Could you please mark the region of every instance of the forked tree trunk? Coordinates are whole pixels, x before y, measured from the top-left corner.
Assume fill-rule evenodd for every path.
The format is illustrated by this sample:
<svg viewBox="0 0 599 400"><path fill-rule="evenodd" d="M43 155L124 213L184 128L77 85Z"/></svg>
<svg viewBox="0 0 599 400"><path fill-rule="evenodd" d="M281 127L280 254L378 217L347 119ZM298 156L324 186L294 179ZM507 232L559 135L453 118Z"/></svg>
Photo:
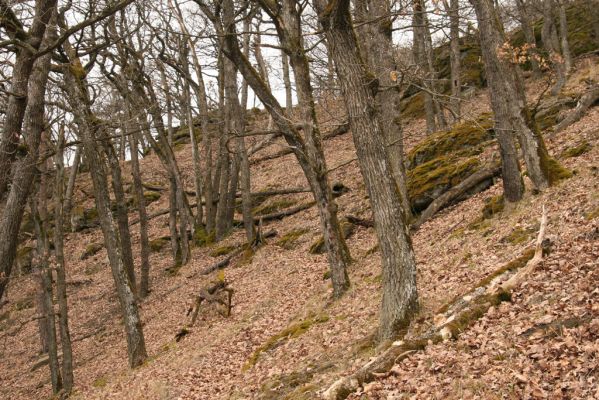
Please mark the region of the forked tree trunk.
<svg viewBox="0 0 599 400"><path fill-rule="evenodd" d="M336 0L329 2L322 0L314 0L315 7L319 14L319 21L329 42L343 94L361 170L370 200L374 216L376 230L382 254L382 278L383 290L379 334L381 339L392 338L408 325L418 306L418 298L416 284L416 266L408 228L404 220L401 200L391 173L392 168L386 154L382 129L376 117L374 95L369 87L369 73L359 51L359 47L355 36L349 11L350 0Z"/></svg>
<svg viewBox="0 0 599 400"><path fill-rule="evenodd" d="M117 233L110 208L110 200L108 192L108 181L105 170L105 165L96 143L98 138L97 133L100 128L91 110L91 104L85 80L85 76L81 74L82 66L73 49L67 41L64 46L69 58L70 63L64 66L63 73L65 80L65 86L69 92L68 98L78 127L78 132L84 147L86 160L93 166L90 170L94 191L96 207L113 277L117 291L125 328L130 366L136 367L142 364L147 357L144 337L135 294L131 288L123 261Z"/></svg>
<svg viewBox="0 0 599 400"><path fill-rule="evenodd" d="M22 118L25 142L27 151L25 155L14 163L13 168L12 182L9 194L0 219L0 270L0 301L7 287L16 255L19 232L24 210L30 191L37 167L41 137L44 126L44 110L46 87L51 62L50 53L37 59L29 80L29 84L27 92L27 110ZM54 40L54 28L46 36L45 41Z"/></svg>
<svg viewBox="0 0 599 400"><path fill-rule="evenodd" d="M5 113L2 135L0 139L0 199L4 198L11 176L12 166L16 158L18 144L21 137L21 131L30 92L28 86L36 59L35 51L40 48L48 25L56 6L57 0L43 0L35 2L35 15L28 32L22 34L7 29L7 33L10 39L16 39L25 42L27 46L19 45L15 47L16 55L12 70L11 83ZM11 10L2 13L3 24L24 28ZM7 10L11 8L14 3L10 2L10 6L6 6ZM0 298L1 300L2 289L0 289Z"/></svg>
<svg viewBox="0 0 599 400"><path fill-rule="evenodd" d="M250 86L263 103L287 142L293 150L303 171L310 185L319 208L321 224L325 238L329 243L328 249L329 261L333 286L333 295L338 298L349 288L349 280L346 269L349 258L349 253L341 235L336 215L336 206L332 199L332 195L327 197L330 190L326 173L326 166L323 170L324 158L317 148L307 142L316 143L321 139L315 135L311 138L306 137L305 141L291 122L260 76L240 50L235 31L234 24L225 22L234 20L233 1L227 0L223 3L223 11L225 15L224 28L219 20L204 3L197 2L212 21L215 27L223 36L223 48L227 57L235 64ZM307 62L301 46L297 46L301 42L296 42L296 46L292 48L289 55L298 55L296 60L305 66L297 69L291 60L296 76L296 84L302 80L297 78L297 74L305 74ZM313 125L314 118L304 118L304 124ZM309 86L309 75L307 81L306 90ZM312 126L309 131L312 132Z"/></svg>
<svg viewBox="0 0 599 400"><path fill-rule="evenodd" d="M515 136L520 143L530 178L537 189L542 190L555 181L556 177L552 175L549 165L550 160L543 139L536 130L526 103L524 89L518 70L515 65L511 63L509 56L502 56L499 51L506 41L505 34L498 14L491 0L472 0L479 23L479 28L483 59L491 94L490 98L496 121L496 127L502 158L502 173L504 181L505 198L509 201L517 201L522 198L523 188L522 179L519 172L517 156L513 141Z"/></svg>

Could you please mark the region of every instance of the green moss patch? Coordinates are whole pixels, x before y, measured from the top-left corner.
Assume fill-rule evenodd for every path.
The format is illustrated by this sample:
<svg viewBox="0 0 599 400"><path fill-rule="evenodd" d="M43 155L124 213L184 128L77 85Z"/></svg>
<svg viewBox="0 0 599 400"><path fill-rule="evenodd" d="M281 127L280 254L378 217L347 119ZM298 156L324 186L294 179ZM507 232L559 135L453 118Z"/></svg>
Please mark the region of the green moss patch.
<svg viewBox="0 0 599 400"><path fill-rule="evenodd" d="M203 226L198 226L194 231L193 237L193 241L194 245L201 247L215 242L215 231L207 232Z"/></svg>
<svg viewBox="0 0 599 400"><path fill-rule="evenodd" d="M149 245L151 253L152 252L159 252L166 246L170 243L170 238L164 237L160 238L156 239L150 240Z"/></svg>
<svg viewBox="0 0 599 400"><path fill-rule="evenodd" d="M19 271L24 274L30 273L32 270L32 264L34 252L35 248L31 246L21 246L17 251L15 260L15 264Z"/></svg>
<svg viewBox="0 0 599 400"><path fill-rule="evenodd" d="M326 251L326 247L325 243L324 236L320 236L316 241L314 241L311 245L309 249L309 254L324 254ZM344 239L348 238L354 233L355 229L355 225L347 221L340 222L340 226Z"/></svg>
<svg viewBox="0 0 599 400"><path fill-rule="evenodd" d="M236 249L236 247L231 245L223 245L212 250L209 254L209 255L213 257L217 257L230 254L232 252Z"/></svg>
<svg viewBox="0 0 599 400"><path fill-rule="evenodd" d="M477 171L480 167L480 161L475 157L469 158L464 160L456 157L439 157L408 171L407 176L408 194L413 211L419 212L425 209L433 200Z"/></svg>
<svg viewBox="0 0 599 400"><path fill-rule="evenodd" d="M309 232L309 229L296 229L291 231L290 231L281 237L276 243L276 245L289 250L294 248L297 241L300 237Z"/></svg>
<svg viewBox="0 0 599 400"><path fill-rule="evenodd" d="M290 339L296 338L307 332L314 324L319 324L327 322L329 320L329 316L325 314L316 314L309 316L303 320L292 324L270 338L254 351L242 368L243 371L246 371L253 367L258 361L261 354L274 349Z"/></svg>
<svg viewBox="0 0 599 400"><path fill-rule="evenodd" d="M93 256L98 253L98 252L104 248L103 244L95 242L87 245L83 253L81 255L79 259L84 260Z"/></svg>
<svg viewBox="0 0 599 400"><path fill-rule="evenodd" d="M481 145L493 138L493 122L491 114L482 114L479 118L461 123L454 126L451 130L434 133L411 150L407 155L408 162L411 167L416 167L427 162L449 154L467 150L466 155L471 155L479 152Z"/></svg>
<svg viewBox="0 0 599 400"><path fill-rule="evenodd" d="M260 205L256 207L251 211L254 216L262 216L273 213L281 211L298 203L297 201L285 199L280 200L272 201L265 204Z"/></svg>
<svg viewBox="0 0 599 400"><path fill-rule="evenodd" d="M546 162L547 171L549 178L549 182L553 184L561 180L568 179L572 177L573 175L572 171L564 167L555 159L550 157Z"/></svg>
<svg viewBox="0 0 599 400"><path fill-rule="evenodd" d="M491 218L495 215L503 211L505 207L504 195L498 195L487 199L486 200L482 210L482 218L487 219Z"/></svg>
<svg viewBox="0 0 599 400"><path fill-rule="evenodd" d="M583 142L576 146L569 148L565 150L561 153L561 158L569 158L578 157L590 151L592 147L592 145L587 141L583 141Z"/></svg>
<svg viewBox="0 0 599 400"><path fill-rule="evenodd" d="M514 244L512 245L522 244L528 242L532 237L536 231L536 228L525 228L519 227L514 229L511 233L504 237L500 239L500 242Z"/></svg>
<svg viewBox="0 0 599 400"><path fill-rule="evenodd" d="M585 219L589 221L594 219L599 218L599 206L592 210L590 211L585 214Z"/></svg>

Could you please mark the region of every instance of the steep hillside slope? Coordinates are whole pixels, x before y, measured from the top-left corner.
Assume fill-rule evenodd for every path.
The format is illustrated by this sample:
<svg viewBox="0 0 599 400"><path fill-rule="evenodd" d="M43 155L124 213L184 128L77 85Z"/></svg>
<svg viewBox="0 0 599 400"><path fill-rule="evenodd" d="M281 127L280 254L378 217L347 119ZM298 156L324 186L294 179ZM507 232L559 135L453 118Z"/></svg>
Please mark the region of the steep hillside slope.
<svg viewBox="0 0 599 400"><path fill-rule="evenodd" d="M74 345L76 399L312 399L338 377L359 368L377 353L373 343L380 297L380 261L373 229L357 226L347 241L355 261L350 270L352 289L341 299L331 303L326 256L308 252L320 235L316 208L312 208L266 226L279 232L249 260L236 260L223 272L234 290L232 316L225 318L209 305L189 334L177 343L174 336L186 321L185 314L192 296L217 275L205 276L200 272L225 256L223 246L241 244L244 235L238 230L221 243L193 250L193 260L174 276L165 271L172 263L167 249L151 254L151 295L140 305L150 360L138 369L128 371L125 342L118 305L104 248L83 261L80 257L88 245L102 241L98 228L68 235L66 245L70 316ZM414 354L351 398L359 399L443 398L592 398L598 396L599 316L599 110L596 106L580 121L559 134L547 136L548 148L575 175L540 194L528 193L521 203L484 220L481 213L488 200L501 193L501 181L495 182L489 189L445 210L423 225L412 237L417 258L421 311L413 329L429 326L436 309L530 247L536 233L543 203L549 215L548 235L555 245L543 264L513 296L512 301L498 305L454 341L429 346L422 352ZM13 279L8 295L9 302L0 316L0 398L27 399L50 397L48 366L36 366L38 343L34 298L37 288L34 276L24 275ZM324 142L332 182L341 182L351 190L337 199L341 216L371 217L350 133ZM292 155L252 164L252 190L308 186ZM164 185L167 178L154 154L143 159L144 181ZM408 151L424 139L423 121L416 119L405 126ZM489 111L486 91L482 91L464 109L472 120ZM568 91L580 92L583 75L596 73L594 59L579 64L579 74L571 79ZM151 219L150 239L168 235L168 215ZM91 208L89 177L83 175L78 184L78 205ZM184 145L176 154L190 184L191 153ZM268 200L300 204L311 199L310 194L292 194ZM166 208L167 196L163 195L150 206L150 213ZM542 89L541 82L528 82L531 101ZM139 252L138 225L133 225L134 252ZM322 120L342 120L331 107ZM484 151L491 160L497 151L493 145ZM282 142L257 156L281 150Z"/></svg>

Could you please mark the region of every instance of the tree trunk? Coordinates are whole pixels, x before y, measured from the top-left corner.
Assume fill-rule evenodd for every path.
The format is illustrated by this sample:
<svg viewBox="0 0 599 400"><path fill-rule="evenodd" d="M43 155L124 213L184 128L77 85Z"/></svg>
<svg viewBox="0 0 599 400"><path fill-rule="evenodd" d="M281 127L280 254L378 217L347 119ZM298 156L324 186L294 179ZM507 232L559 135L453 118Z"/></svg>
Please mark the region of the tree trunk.
<svg viewBox="0 0 599 400"><path fill-rule="evenodd" d="M524 188L519 171L517 156L513 140L514 133L521 145L529 175L537 189L544 190L551 182L551 178L548 168L549 157L541 136L530 127L533 122L527 107L523 86L516 66L510 62L509 57L500 57L498 51L505 42L505 36L502 25L496 10L490 0L472 0L479 23L479 28L483 59L490 89L490 98L496 121L496 128L502 159L502 173L504 181L505 198L509 201L518 201L522 196Z"/></svg>
<svg viewBox="0 0 599 400"><path fill-rule="evenodd" d="M36 0L34 21L26 34L8 32L8 36L12 39L17 39L25 42L27 46L18 45L12 70L11 85L5 112L2 136L0 142L0 200L4 197L11 176L12 166L16 158L18 144L21 137L21 131L30 93L28 87L36 59L35 51L39 49L42 42L57 2L56 0ZM0 288L0 300L2 291ZM17 25L22 22L16 21Z"/></svg>
<svg viewBox="0 0 599 400"><path fill-rule="evenodd" d="M572 57L569 44L568 37L568 30L567 17L565 7L565 0L557 0L558 4L558 10L559 32L561 47L562 54L564 61L565 74L568 75L571 69L572 65Z"/></svg>
<svg viewBox="0 0 599 400"><path fill-rule="evenodd" d="M139 298L145 298L149 292L149 272L150 268L149 257L150 250L149 246L148 225L148 218L147 214L143 187L138 156L138 143L137 136L134 132L129 132L129 144L131 151L131 171L133 183L133 188L135 195L139 215L140 227L140 241L141 251L140 250L141 263L139 293ZM133 118L130 114L129 119Z"/></svg>
<svg viewBox="0 0 599 400"><path fill-rule="evenodd" d="M0 267L0 302L8 284L17 249L19 231L25 206L27 202L32 184L37 168L39 149L42 132L44 128L44 110L46 87L51 62L50 53L37 59L28 82L26 111L22 119L26 148L26 153L22 158L17 160L13 168L12 185L0 219ZM55 33L53 28L43 40L49 42L54 40ZM9 110L7 108L7 119Z"/></svg>
<svg viewBox="0 0 599 400"><path fill-rule="evenodd" d="M551 91L551 94L555 96L561 91L566 82L566 74L565 65L563 57L560 53L560 46L557 28L555 22L555 12L556 7L555 0L544 0L543 5L543 21L542 36L543 46L549 54L549 61L554 66L556 74L556 82Z"/></svg>
<svg viewBox="0 0 599 400"><path fill-rule="evenodd" d="M53 303L53 298L52 271L49 263L50 251L48 238L47 234L49 225L47 220L48 216L47 207L47 184L46 180L47 172L47 160L40 166L40 180L37 198L32 198L30 206L35 226L36 240L36 250L38 258L40 279L40 289L42 294L41 298L43 303L42 309L45 313L43 320L44 328L42 333L46 340L49 362L50 374L53 394L58 393L62 388L62 383L58 355L58 347L56 329L55 313Z"/></svg>
<svg viewBox="0 0 599 400"><path fill-rule="evenodd" d="M86 160L93 166L90 170L94 191L96 207L113 277L117 291L125 328L128 349L129 363L130 367L136 367L142 364L147 357L144 337L135 294L130 285L126 270L124 265L118 238L110 208L110 200L108 192L108 182L103 161L97 145L98 120L94 116L91 107L89 95L85 80L85 76L81 74L82 66L73 49L67 41L63 46L68 54L70 64L63 66L63 74L65 78L65 88L70 92L68 97L78 128L78 132L84 148Z"/></svg>
<svg viewBox="0 0 599 400"><path fill-rule="evenodd" d="M56 147L55 164L56 171L54 193L54 249L56 264L56 293L59 310L59 324L62 354L62 372L63 390L67 396L72 392L74 381L73 370L72 349L68 317L68 307L66 285L66 278L64 254L64 225L65 221L63 209L64 189L64 156L63 152L64 134L64 123L59 130L59 136Z"/></svg>
<svg viewBox="0 0 599 400"><path fill-rule="evenodd" d="M81 144L76 147L73 161L71 167L68 181L66 191L64 202L64 215L66 223L70 226L72 205L76 179L81 159L82 150L82 146Z"/></svg>
<svg viewBox="0 0 599 400"><path fill-rule="evenodd" d="M388 0L373 0L369 2L362 0L360 7L356 7L356 13L362 21L377 21L363 25L370 27L360 37L365 52L369 61L369 68L375 75L383 89L376 92L375 99L379 122L385 134L387 154L392 167L393 175L400 193L406 220L410 220L412 215L408 197L404 164L403 143L403 133L401 123L399 103L401 99L401 94L396 79L397 66L395 61L391 27L390 4Z"/></svg>
<svg viewBox="0 0 599 400"><path fill-rule="evenodd" d="M382 270L383 294L380 317L380 338L385 339L394 337L402 329L407 327L418 306L418 298L416 284L416 265L409 232L405 222L401 199L391 172L392 168L386 154L382 129L376 117L374 95L371 88L370 75L361 57L349 13L350 0L340 0L329 2L322 0L315 0L315 7L319 13L319 21L324 30L331 49L347 110L359 162L371 203L382 256Z"/></svg>

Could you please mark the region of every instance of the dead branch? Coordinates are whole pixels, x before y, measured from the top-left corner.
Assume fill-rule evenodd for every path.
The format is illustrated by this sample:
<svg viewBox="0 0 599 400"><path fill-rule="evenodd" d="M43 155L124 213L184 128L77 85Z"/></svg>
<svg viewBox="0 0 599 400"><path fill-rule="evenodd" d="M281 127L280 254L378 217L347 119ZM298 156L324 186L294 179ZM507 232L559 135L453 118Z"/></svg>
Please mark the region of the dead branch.
<svg viewBox="0 0 599 400"><path fill-rule="evenodd" d="M312 207L316 204L314 201L311 201L306 203L281 211L254 218L254 221L258 223L259 221L265 222L275 220L279 220L284 218L295 214L308 209Z"/></svg>
<svg viewBox="0 0 599 400"><path fill-rule="evenodd" d="M200 307L203 302L220 304L226 308L224 312L219 311L225 318L231 315L233 289L228 286L228 282L223 279L212 283L210 286L200 289L199 294L195 298L192 304L186 314L188 318L191 314L191 319L190 323L186 325L176 334L175 338L178 343L185 335L190 334L190 329L195 323L199 313ZM222 298L222 294L225 294L225 299Z"/></svg>

